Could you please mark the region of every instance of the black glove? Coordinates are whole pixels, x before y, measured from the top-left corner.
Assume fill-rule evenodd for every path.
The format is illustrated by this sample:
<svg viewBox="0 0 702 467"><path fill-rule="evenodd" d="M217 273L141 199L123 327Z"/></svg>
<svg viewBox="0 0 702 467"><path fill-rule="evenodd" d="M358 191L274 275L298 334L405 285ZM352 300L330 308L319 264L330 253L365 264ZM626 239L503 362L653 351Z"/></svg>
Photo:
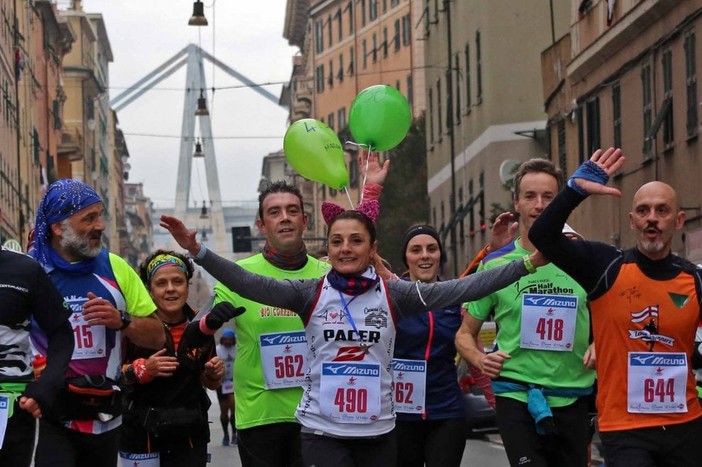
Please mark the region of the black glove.
<svg viewBox="0 0 702 467"><path fill-rule="evenodd" d="M246 310L244 307L235 307L229 302L220 302L212 308L210 312L205 317L205 324L207 328L214 331L222 327L223 324L231 319L243 314Z"/></svg>

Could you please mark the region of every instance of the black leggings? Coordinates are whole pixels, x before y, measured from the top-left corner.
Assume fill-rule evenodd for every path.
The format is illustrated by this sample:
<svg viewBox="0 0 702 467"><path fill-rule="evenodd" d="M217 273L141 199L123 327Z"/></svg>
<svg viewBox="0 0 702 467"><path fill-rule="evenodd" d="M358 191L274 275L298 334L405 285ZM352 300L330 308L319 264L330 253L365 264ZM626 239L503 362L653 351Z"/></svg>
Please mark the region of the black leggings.
<svg viewBox="0 0 702 467"><path fill-rule="evenodd" d="M239 445L238 449L242 467L302 467L302 462L300 450L300 425L292 422L282 422L238 430Z"/></svg>
<svg viewBox="0 0 702 467"><path fill-rule="evenodd" d="M391 467L396 465L396 437L394 431L387 434L370 438L337 438L306 433L301 433L303 463L304 467Z"/></svg>
<svg viewBox="0 0 702 467"><path fill-rule="evenodd" d="M19 397L15 402L13 410L13 415L9 418L2 450L0 448L0 466L30 466L34 447L35 429L36 423L34 417L28 412L19 407Z"/></svg>
<svg viewBox="0 0 702 467"><path fill-rule="evenodd" d="M603 443L606 467L625 467L634 465L638 467L695 467L700 465L700 441L702 437L702 417L695 420L680 424L619 431L599 432Z"/></svg>
<svg viewBox="0 0 702 467"><path fill-rule="evenodd" d="M496 401L497 424L511 466L526 465L533 467L585 467L589 466L591 433L589 411L589 397L581 397L572 404L564 407L551 408L557 432L550 435L537 435L535 421L528 411L527 404L507 397L497 396Z"/></svg>
<svg viewBox="0 0 702 467"><path fill-rule="evenodd" d="M119 428L100 434L88 434L69 429L57 423L41 419L39 427L39 438L36 453L35 463L36 467L92 467L96 466L107 467L116 467L118 458L118 444Z"/></svg>
<svg viewBox="0 0 702 467"><path fill-rule="evenodd" d="M459 467L464 453L466 442L466 423L464 418L452 418L454 419L406 421L397 421L395 431L397 435L397 465L404 467L455 467Z"/></svg>

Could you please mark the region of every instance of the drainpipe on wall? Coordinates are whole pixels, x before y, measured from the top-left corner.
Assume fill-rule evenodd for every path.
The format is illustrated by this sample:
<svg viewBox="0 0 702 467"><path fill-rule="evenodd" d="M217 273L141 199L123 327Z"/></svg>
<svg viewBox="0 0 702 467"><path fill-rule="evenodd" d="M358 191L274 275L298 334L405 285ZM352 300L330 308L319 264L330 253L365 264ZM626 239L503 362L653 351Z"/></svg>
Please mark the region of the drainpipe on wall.
<svg viewBox="0 0 702 467"><path fill-rule="evenodd" d="M452 72L452 38L450 0L444 0L444 10L447 23L447 45L448 55L446 75L447 83L447 124L449 136L449 147L451 174L450 213L452 218L456 213L456 185L455 162L455 140L453 120L453 95ZM450 230L453 270L453 276L458 277L458 244L456 236L456 226L453 222Z"/></svg>

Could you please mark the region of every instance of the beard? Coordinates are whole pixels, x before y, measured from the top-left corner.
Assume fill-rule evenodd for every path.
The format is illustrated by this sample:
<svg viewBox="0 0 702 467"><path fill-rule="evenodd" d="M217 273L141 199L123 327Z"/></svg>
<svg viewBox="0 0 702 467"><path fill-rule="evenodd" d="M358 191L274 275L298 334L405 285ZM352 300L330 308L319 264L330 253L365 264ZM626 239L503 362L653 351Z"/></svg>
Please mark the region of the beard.
<svg viewBox="0 0 702 467"><path fill-rule="evenodd" d="M63 231L63 235L60 241L60 246L65 249L70 251L74 255L86 259L97 257L103 247L99 245L93 248L90 244L90 237L86 235L81 236L72 228L67 219L62 223Z"/></svg>
<svg viewBox="0 0 702 467"><path fill-rule="evenodd" d="M640 247L645 253L654 254L660 253L665 247L665 243L661 240L654 240L642 239L639 243Z"/></svg>

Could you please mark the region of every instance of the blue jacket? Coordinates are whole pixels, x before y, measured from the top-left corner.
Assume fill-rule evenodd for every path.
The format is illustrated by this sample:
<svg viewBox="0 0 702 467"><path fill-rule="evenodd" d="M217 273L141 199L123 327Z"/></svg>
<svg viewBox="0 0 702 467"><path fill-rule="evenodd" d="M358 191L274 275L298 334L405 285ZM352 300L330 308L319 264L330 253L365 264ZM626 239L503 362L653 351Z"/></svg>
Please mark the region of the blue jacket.
<svg viewBox="0 0 702 467"><path fill-rule="evenodd" d="M426 407L424 415L403 413L397 413L397 419L406 421L427 419L465 418L463 395L457 381L457 372L455 364L456 349L454 343L455 335L461 324L462 319L460 305L454 306L418 314L402 319L398 326L394 354L394 358L427 360L426 395Z"/></svg>

